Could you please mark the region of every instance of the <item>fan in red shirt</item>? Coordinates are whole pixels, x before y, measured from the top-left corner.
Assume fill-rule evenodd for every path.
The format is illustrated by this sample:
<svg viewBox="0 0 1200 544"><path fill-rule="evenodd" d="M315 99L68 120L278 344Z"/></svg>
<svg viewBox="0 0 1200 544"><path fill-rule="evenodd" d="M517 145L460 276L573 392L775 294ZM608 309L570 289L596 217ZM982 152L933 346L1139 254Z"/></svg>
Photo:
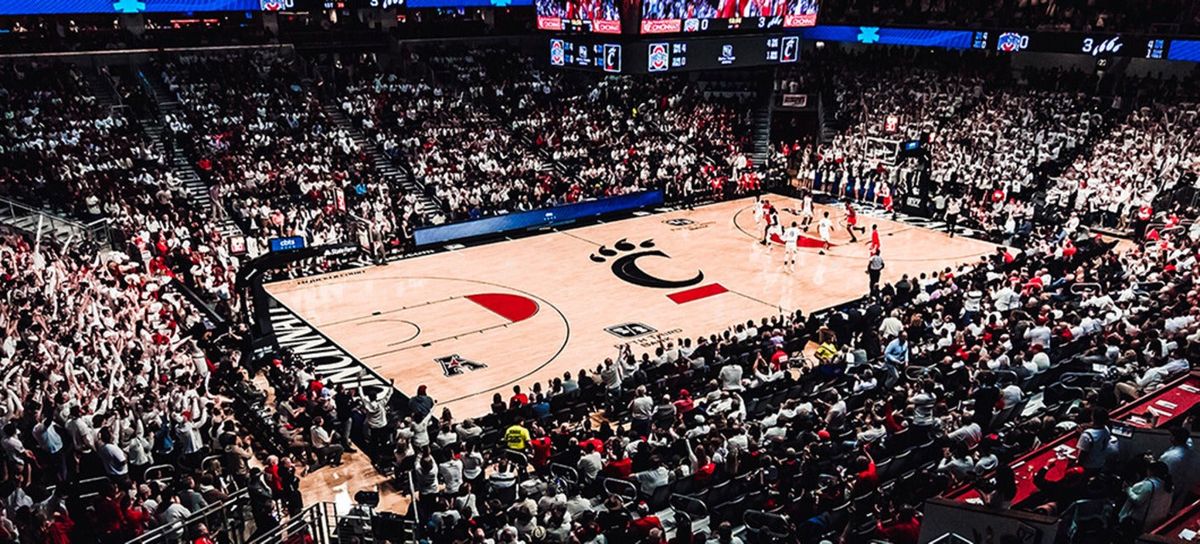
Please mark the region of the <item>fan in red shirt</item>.
<svg viewBox="0 0 1200 544"><path fill-rule="evenodd" d="M71 544L70 534L74 531L74 522L65 511L56 511L53 515L53 521L49 522L44 529L44 536L42 542L45 544Z"/></svg>
<svg viewBox="0 0 1200 544"><path fill-rule="evenodd" d="M605 466L602 471L607 476L620 479L628 479L632 473L632 460L623 454L625 453L620 450L615 450L615 458L609 461Z"/></svg>
<svg viewBox="0 0 1200 544"><path fill-rule="evenodd" d="M695 409L695 405L694 401L691 397L689 391L685 389L681 389L679 395L679 399L674 401L674 405L678 414L681 416L686 414Z"/></svg>
<svg viewBox="0 0 1200 544"><path fill-rule="evenodd" d="M1065 239L1063 247L1063 256L1068 259L1073 258L1077 251L1077 249L1071 241L1070 239Z"/></svg>
<svg viewBox="0 0 1200 544"><path fill-rule="evenodd" d="M853 495L858 496L877 489L879 485L879 479L876 464L866 448L863 448L863 454L856 459L856 465L861 468L856 475L856 481L853 487Z"/></svg>
<svg viewBox="0 0 1200 544"><path fill-rule="evenodd" d="M643 501L638 503L637 507L637 511L640 517L629 522L628 529L629 535L633 541L638 542L642 541L648 537L654 529L658 529L661 533L663 529L660 519L656 516L650 514L648 505Z"/></svg>
<svg viewBox="0 0 1200 544"><path fill-rule="evenodd" d="M533 452L533 457L531 461L534 466L539 468L543 468L549 465L552 449L552 442L549 436L545 436L529 441Z"/></svg>
<svg viewBox="0 0 1200 544"><path fill-rule="evenodd" d="M773 370L777 371L782 370L783 367L788 361L789 354L784 350L782 346L777 346L775 351L772 355L770 360Z"/></svg>
<svg viewBox="0 0 1200 544"><path fill-rule="evenodd" d="M595 451L603 455L605 449L604 442L597 438L593 437L579 442L579 446L582 451L587 451L587 445L591 443Z"/></svg>
<svg viewBox="0 0 1200 544"><path fill-rule="evenodd" d="M912 508L903 508L896 518L886 523L881 521L877 523L876 532L881 539L896 544L915 544L919 541L920 527L920 520Z"/></svg>
<svg viewBox="0 0 1200 544"><path fill-rule="evenodd" d="M205 524L201 523L197 527L198 536L192 541L192 544L215 544L215 542L210 535L209 530Z"/></svg>
<svg viewBox="0 0 1200 544"><path fill-rule="evenodd" d="M509 404L511 409L519 408L525 406L529 403L529 398L526 394L522 392L519 385L513 385L513 391L514 393L510 400Z"/></svg>

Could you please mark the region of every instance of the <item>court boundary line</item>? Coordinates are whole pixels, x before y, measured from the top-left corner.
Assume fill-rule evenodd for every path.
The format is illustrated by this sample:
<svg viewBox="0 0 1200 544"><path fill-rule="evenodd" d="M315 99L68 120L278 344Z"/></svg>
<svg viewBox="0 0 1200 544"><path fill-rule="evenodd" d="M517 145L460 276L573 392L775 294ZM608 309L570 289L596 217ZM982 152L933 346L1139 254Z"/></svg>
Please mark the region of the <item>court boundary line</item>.
<svg viewBox="0 0 1200 544"><path fill-rule="evenodd" d="M490 393L511 385L522 380L546 367L559 358L569 344L571 336L571 325L569 320L557 306L542 297L523 290L488 281L435 276L403 276L397 277L385 276L377 278L346 277L342 283L350 283L368 281L406 279L425 279L459 281L470 283L477 283L510 290L523 294L538 302L544 303L554 310L559 316L565 328L563 340L559 347L551 357L544 362L532 368L527 372L506 382L484 390L446 400L439 399L439 403L447 404ZM272 294L268 292L270 296L300 319L304 321L333 344L382 378L378 371L365 363L363 359L350 350L335 341L305 318L298 312ZM392 387L407 397L409 395L398 388Z"/></svg>

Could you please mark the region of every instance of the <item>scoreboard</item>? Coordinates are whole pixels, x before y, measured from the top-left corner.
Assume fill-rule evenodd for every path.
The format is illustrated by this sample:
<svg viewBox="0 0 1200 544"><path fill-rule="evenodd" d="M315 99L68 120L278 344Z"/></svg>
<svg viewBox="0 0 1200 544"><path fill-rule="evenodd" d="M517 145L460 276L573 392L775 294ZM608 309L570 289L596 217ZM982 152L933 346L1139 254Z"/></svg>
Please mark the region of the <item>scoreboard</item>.
<svg viewBox="0 0 1200 544"><path fill-rule="evenodd" d="M766 65L785 63L796 63L799 59L800 49L799 36L747 36L718 39L681 39L649 42L646 48L647 55L645 67L648 73Z"/></svg>
<svg viewBox="0 0 1200 544"><path fill-rule="evenodd" d="M550 66L603 71L613 73L621 73L623 66L623 46L619 43L610 43L582 37L568 38L550 38L549 43L549 62Z"/></svg>
<svg viewBox="0 0 1200 544"><path fill-rule="evenodd" d="M590 36L557 37L549 39L549 64L554 67L573 68L614 73L651 74L683 71L762 66L797 63L800 57L800 37L779 35L746 35L706 38L643 39L637 40L606 40Z"/></svg>
<svg viewBox="0 0 1200 544"><path fill-rule="evenodd" d="M965 30L917 28L824 25L799 30L803 40L876 45L894 45L943 49L967 49L988 50L1012 54L1027 52L1085 55L1098 59L1118 57L1196 62L1200 62L1200 40L1159 35L1101 32L1057 32L1014 29Z"/></svg>

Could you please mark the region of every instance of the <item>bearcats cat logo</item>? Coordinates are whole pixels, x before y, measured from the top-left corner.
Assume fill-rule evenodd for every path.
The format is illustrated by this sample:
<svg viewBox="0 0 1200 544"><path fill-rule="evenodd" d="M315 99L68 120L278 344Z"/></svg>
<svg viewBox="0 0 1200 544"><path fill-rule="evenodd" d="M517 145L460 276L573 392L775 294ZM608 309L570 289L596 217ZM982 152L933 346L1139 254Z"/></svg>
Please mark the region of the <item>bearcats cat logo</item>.
<svg viewBox="0 0 1200 544"><path fill-rule="evenodd" d="M590 255L590 259L594 262L601 263L607 262L608 258L620 256L612 264L612 273L625 282L643 287L662 289L676 289L696 285L703 281L704 275L702 271L697 271L694 277L681 280L675 280L660 278L652 275L641 269L638 263L639 259L653 257L670 259L669 255L658 249L654 249L653 240L645 240L636 246L625 239L621 239L614 244L614 250L602 245L598 251L599 255L595 254Z"/></svg>

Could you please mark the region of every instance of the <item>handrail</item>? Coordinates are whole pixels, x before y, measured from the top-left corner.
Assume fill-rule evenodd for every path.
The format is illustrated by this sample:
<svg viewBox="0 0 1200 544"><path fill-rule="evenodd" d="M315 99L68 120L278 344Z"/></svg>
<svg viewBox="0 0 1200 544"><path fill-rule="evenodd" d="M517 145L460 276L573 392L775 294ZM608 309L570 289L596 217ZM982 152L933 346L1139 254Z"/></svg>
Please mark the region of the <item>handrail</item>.
<svg viewBox="0 0 1200 544"><path fill-rule="evenodd" d="M32 224L22 229L37 233L44 228L54 231L57 226L67 226L73 233L67 240L68 242L77 236L101 243L107 243L109 239L108 233L109 223L109 218L101 218L86 222L62 216L46 210L37 208L23 202L5 197L0 197L0 222L7 220L17 220L22 218L35 217L39 218L36 229ZM9 223L13 227L17 227Z"/></svg>
<svg viewBox="0 0 1200 544"><path fill-rule="evenodd" d="M7 205L10 210L17 209L29 212L33 214L45 215L54 220L74 226L82 230L86 230L88 226L79 221L71 219L52 213L6 197L0 197L0 203ZM108 221L106 219L100 219L92 222L92 223Z"/></svg>
<svg viewBox="0 0 1200 544"><path fill-rule="evenodd" d="M163 525L150 530L130 540L125 544L147 544L163 542L172 542L178 540L186 529L204 522L214 533L228 529L236 529L236 527L213 527L207 523L216 513L227 510L237 509L248 503L249 494L248 489L244 488L233 492L225 501L209 504L193 513L184 519L167 525ZM245 542L245 534L239 534L235 531L230 531L218 541L234 544ZM233 518L229 516L225 519Z"/></svg>
<svg viewBox="0 0 1200 544"><path fill-rule="evenodd" d="M413 498L411 502L410 508L414 515L415 525L414 523L414 537L420 536L415 533L421 526L420 515L418 506L420 499L413 477L413 473L411 470L407 472L407 477Z"/></svg>

